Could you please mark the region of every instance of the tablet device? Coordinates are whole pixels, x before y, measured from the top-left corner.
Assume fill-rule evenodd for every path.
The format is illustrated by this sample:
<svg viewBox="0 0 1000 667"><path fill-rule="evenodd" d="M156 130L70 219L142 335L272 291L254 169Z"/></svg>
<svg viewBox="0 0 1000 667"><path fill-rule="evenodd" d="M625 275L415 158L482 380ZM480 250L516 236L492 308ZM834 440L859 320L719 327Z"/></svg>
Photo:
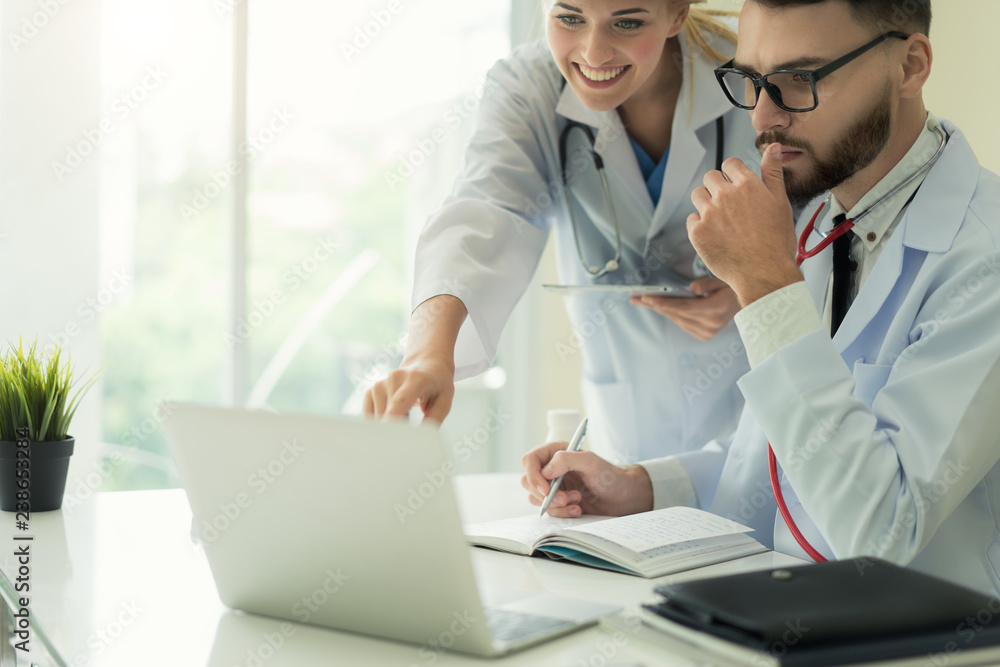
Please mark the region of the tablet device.
<svg viewBox="0 0 1000 667"><path fill-rule="evenodd" d="M589 292L603 292L628 293L632 296L641 296L647 294L666 297L693 298L701 298L705 295L698 295L689 290L689 282L666 285L611 285L607 284L579 285L542 284L544 290L566 294L571 294Z"/></svg>

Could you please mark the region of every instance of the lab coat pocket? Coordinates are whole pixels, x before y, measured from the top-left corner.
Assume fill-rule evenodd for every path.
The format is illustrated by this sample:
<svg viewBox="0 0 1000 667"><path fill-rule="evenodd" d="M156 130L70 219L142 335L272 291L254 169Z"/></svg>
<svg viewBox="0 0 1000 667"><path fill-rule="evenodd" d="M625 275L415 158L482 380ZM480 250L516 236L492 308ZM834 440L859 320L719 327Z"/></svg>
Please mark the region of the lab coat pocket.
<svg viewBox="0 0 1000 667"><path fill-rule="evenodd" d="M609 461L616 463L637 462L639 445L636 424L636 413L634 392L632 383L627 381L619 382L598 383L584 377L581 383L581 389L589 421L587 439L589 443L588 448Z"/></svg>
<svg viewBox="0 0 1000 667"><path fill-rule="evenodd" d="M885 385L892 369L892 364L872 364L857 360L854 365L853 375L855 382L854 395L871 407L876 396Z"/></svg>

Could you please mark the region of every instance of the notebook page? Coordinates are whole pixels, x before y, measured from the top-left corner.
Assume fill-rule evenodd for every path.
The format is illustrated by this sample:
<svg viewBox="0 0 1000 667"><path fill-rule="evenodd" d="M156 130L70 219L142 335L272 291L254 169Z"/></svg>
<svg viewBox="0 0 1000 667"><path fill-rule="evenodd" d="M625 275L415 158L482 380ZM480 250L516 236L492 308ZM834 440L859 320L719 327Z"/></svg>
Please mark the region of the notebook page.
<svg viewBox="0 0 1000 667"><path fill-rule="evenodd" d="M467 538L498 538L519 544L530 549L540 539L549 534L556 534L567 528L581 528L609 517L590 515L572 519L555 518L547 514L541 517L531 515L492 521L467 524L462 529ZM473 543L486 542L473 539Z"/></svg>
<svg viewBox="0 0 1000 667"><path fill-rule="evenodd" d="M589 525L571 526L574 531L600 537L637 552L642 552L667 545L710 537L750 532L751 528L707 512L687 507L674 507L622 517Z"/></svg>

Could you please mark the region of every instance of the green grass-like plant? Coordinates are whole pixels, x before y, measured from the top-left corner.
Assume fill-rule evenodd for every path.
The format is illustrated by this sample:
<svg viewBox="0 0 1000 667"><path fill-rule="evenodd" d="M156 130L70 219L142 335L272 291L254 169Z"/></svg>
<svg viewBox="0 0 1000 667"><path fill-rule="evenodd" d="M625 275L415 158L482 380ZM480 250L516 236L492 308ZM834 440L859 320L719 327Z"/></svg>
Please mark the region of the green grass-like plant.
<svg viewBox="0 0 1000 667"><path fill-rule="evenodd" d="M62 349L56 348L51 354L45 354L37 347L37 340L25 351L20 340L16 349L11 341L9 354L0 357L0 441L14 441L18 439L17 429L27 427L29 440L33 442L62 441L66 439L70 423L78 406L79 401L98 379L100 371L84 382L70 398L69 394L74 385L71 369L71 360L68 355L64 368L60 363Z"/></svg>

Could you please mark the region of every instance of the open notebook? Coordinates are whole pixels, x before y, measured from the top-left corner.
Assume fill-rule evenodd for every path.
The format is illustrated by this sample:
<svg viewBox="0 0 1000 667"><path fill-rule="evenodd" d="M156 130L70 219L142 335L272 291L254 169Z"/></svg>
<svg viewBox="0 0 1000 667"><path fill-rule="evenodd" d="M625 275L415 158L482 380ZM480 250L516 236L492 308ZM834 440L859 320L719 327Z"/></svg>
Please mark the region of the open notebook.
<svg viewBox="0 0 1000 667"><path fill-rule="evenodd" d="M746 534L753 529L707 512L689 507L675 507L615 518L588 516L572 519L530 516L465 525L464 532L470 544L522 555L543 555L594 567L650 578L734 559L767 550L764 546Z"/></svg>

